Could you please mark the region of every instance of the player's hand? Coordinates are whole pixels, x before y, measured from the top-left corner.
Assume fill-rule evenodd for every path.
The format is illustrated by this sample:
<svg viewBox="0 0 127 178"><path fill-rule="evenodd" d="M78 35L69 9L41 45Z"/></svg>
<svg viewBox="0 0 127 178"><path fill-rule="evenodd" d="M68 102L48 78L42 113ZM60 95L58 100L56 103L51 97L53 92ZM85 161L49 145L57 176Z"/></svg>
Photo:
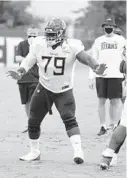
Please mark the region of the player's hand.
<svg viewBox="0 0 127 178"><path fill-rule="evenodd" d="M20 68L16 71L14 70L10 70L7 72L7 76L9 76L16 80L20 80L22 77L26 72L24 68Z"/></svg>
<svg viewBox="0 0 127 178"><path fill-rule="evenodd" d="M107 68L106 64L101 64L93 71L98 75L106 76L105 75L107 74L104 74L104 73Z"/></svg>
<svg viewBox="0 0 127 178"><path fill-rule="evenodd" d="M11 77L16 80L22 79L20 78L22 77L20 72L12 70L10 70L7 72L7 76Z"/></svg>
<svg viewBox="0 0 127 178"><path fill-rule="evenodd" d="M93 90L95 87L95 79L89 79L89 88Z"/></svg>

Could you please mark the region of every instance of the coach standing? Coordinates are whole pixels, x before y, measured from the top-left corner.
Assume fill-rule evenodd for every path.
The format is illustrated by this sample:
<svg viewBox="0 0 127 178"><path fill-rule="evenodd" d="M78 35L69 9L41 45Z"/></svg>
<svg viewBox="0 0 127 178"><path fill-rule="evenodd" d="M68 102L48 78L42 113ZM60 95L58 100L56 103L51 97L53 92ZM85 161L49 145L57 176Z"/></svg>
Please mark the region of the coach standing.
<svg viewBox="0 0 127 178"><path fill-rule="evenodd" d="M38 75L38 66L35 64L28 72L28 73L23 76L22 79L18 80L19 92L20 92L21 102L24 106L25 104L25 111L27 115L28 118L29 114L29 106L32 95L38 83L39 76ZM16 52L16 62L20 64L22 60L26 57L29 52L29 48L32 43L33 38L37 37L38 35L38 29L33 26L32 26L28 28L27 33L27 39L19 43ZM26 133L27 129L23 131L24 133L25 131Z"/></svg>
<svg viewBox="0 0 127 178"><path fill-rule="evenodd" d="M96 88L98 99L98 110L100 121L101 128L98 134L99 136L105 134L107 130L106 123L106 111L105 107L106 101L108 98L110 101L110 105L109 109L110 121L111 123L109 127L113 129L116 126L121 114L122 108L121 97L122 99L122 88L123 74L120 73L119 69L120 63L122 60L122 55L125 45L125 38L114 33L114 29L117 27L113 18L107 18L105 22L105 23L102 24L103 31L104 29L105 34L96 39L92 48L92 53L93 57L99 61L100 63L104 63L106 64L108 68L105 72L106 75L100 77L96 75L91 71L89 76L90 82L90 88L93 88L95 77L96 79Z"/></svg>

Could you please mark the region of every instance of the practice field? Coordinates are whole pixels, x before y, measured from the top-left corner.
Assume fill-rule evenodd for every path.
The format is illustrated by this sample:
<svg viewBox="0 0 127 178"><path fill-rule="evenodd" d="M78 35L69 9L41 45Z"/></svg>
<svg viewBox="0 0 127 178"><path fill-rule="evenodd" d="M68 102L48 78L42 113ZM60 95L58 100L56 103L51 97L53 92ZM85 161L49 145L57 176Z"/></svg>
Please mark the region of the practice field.
<svg viewBox="0 0 127 178"><path fill-rule="evenodd" d="M97 100L95 90L91 91L88 87L88 69L82 65L78 64L75 73L75 79L74 81L75 85L74 92L77 105L76 115L78 120L81 131L82 141L83 148L85 156L85 162L81 165L77 165L73 163L73 150L70 143L65 131L64 126L54 106L53 109L53 116L47 115L41 127L42 128L40 142L40 148L42 153L40 161L32 162L23 162L18 160L18 157L26 154L29 150L29 142L28 138L27 133L23 134L21 132L25 129L27 122L27 118L25 114L23 106L21 106L20 101L17 85L15 81L6 77L5 74L6 69L0 68L0 82L1 80L0 89L0 178L126 178L125 155L125 143L119 155L118 164L116 167L114 167L107 171L103 171L99 170L98 164L100 163L102 150L104 149L111 133L108 133L104 136L98 138L97 133L99 130L99 120L97 114Z"/></svg>

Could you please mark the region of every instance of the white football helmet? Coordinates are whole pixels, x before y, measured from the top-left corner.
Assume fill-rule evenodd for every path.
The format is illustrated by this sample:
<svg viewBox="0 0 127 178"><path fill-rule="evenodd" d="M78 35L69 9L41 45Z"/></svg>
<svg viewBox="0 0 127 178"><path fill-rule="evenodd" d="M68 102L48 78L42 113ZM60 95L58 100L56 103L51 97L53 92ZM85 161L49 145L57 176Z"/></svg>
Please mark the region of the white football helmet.
<svg viewBox="0 0 127 178"><path fill-rule="evenodd" d="M45 34L47 43L49 46L53 46L57 44L62 42L65 38L66 28L66 24L63 20L55 18L54 18L49 21L48 22L45 28Z"/></svg>

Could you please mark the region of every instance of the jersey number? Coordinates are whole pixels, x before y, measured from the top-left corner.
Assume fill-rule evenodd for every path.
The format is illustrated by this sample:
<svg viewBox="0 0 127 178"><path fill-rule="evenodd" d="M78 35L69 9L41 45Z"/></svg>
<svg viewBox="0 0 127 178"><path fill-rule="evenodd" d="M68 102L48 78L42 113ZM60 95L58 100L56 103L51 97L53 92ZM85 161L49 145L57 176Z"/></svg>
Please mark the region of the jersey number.
<svg viewBox="0 0 127 178"><path fill-rule="evenodd" d="M65 57L54 57L54 65L56 69L60 69L60 72L53 71L53 75L64 75L65 63ZM52 58L53 57L47 56L42 56L42 59L45 60L46 58L47 61L44 69L46 74L47 70L47 69L50 62ZM58 65L58 62L61 61L61 65Z"/></svg>

